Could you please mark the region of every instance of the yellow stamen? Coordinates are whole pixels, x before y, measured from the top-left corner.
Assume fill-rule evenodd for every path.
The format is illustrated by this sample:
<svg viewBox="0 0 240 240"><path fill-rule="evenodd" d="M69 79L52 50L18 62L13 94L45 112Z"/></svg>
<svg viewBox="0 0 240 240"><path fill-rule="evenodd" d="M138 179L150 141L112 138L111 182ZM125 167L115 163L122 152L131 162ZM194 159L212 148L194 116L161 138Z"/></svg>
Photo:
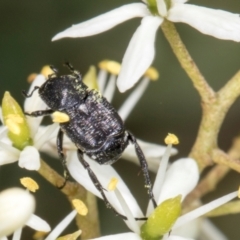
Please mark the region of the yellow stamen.
<svg viewBox="0 0 240 240"><path fill-rule="evenodd" d="M239 185L238 194L238 198L240 198L240 187Z"/></svg>
<svg viewBox="0 0 240 240"><path fill-rule="evenodd" d="M88 211L88 208L86 206L81 200L77 199L73 199L72 202L72 203L74 207L80 215L84 216L87 215Z"/></svg>
<svg viewBox="0 0 240 240"><path fill-rule="evenodd" d="M48 233L46 232L38 231L37 230L33 236L33 239L39 240L37 239L44 239L45 237Z"/></svg>
<svg viewBox="0 0 240 240"><path fill-rule="evenodd" d="M27 82L29 83L32 83L37 76L37 74L35 73L30 74L27 78Z"/></svg>
<svg viewBox="0 0 240 240"><path fill-rule="evenodd" d="M121 64L115 61L105 60L102 61L98 64L99 68L100 68L107 71L108 72L114 75L118 75L120 71L121 67Z"/></svg>
<svg viewBox="0 0 240 240"><path fill-rule="evenodd" d="M108 185L108 190L110 191L114 191L116 188L118 183L118 179L114 177L110 180L110 181Z"/></svg>
<svg viewBox="0 0 240 240"><path fill-rule="evenodd" d="M32 178L28 177L23 177L25 178L21 178L20 181L22 185L30 191L33 192L37 192L35 191L39 189L39 186L36 181L35 182Z"/></svg>
<svg viewBox="0 0 240 240"><path fill-rule="evenodd" d="M165 142L167 145L170 144L176 145L179 144L179 141L176 135L169 133L168 134L166 138L165 137Z"/></svg>
<svg viewBox="0 0 240 240"><path fill-rule="evenodd" d="M70 118L66 113L58 112L60 111L55 111L52 115L53 119L51 120L56 123L62 123L67 122L71 119Z"/></svg>
<svg viewBox="0 0 240 240"><path fill-rule="evenodd" d="M148 68L146 72L145 71L144 76L148 77L150 80L155 81L159 78L159 73L156 68L152 67Z"/></svg>
<svg viewBox="0 0 240 240"><path fill-rule="evenodd" d="M49 65L45 65L41 70L41 72L40 73L45 76L46 79L48 79L48 76L54 73L54 72L50 67Z"/></svg>

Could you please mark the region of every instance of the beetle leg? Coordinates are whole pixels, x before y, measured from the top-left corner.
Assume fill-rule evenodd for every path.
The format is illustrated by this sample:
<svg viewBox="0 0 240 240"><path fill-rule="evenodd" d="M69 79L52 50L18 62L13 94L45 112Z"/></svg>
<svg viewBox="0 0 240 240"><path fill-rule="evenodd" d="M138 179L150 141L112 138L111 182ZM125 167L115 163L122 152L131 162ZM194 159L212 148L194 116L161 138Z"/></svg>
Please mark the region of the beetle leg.
<svg viewBox="0 0 240 240"><path fill-rule="evenodd" d="M108 200L104 192L105 189L103 187L94 173L90 167L90 165L85 161L83 157L83 153L78 149L77 153L79 161L81 162L84 167L88 172L89 176L91 179L93 183L102 196L107 208L108 208L112 209L117 216L119 216L125 220L127 220L126 216L122 215L123 214L118 213Z"/></svg>
<svg viewBox="0 0 240 240"><path fill-rule="evenodd" d="M26 98L27 98L31 97L36 90L40 88L41 87L35 86L32 91L31 93L27 94L25 90L22 90L22 95Z"/></svg>
<svg viewBox="0 0 240 240"><path fill-rule="evenodd" d="M60 159L62 162L62 163L64 170L64 178L65 180L62 186L59 187L59 189L62 189L66 184L66 183L68 180L70 176L67 167L66 159L63 152L63 137L64 133L61 128L60 128L58 132L57 139L57 144L56 142L57 147L57 151Z"/></svg>
<svg viewBox="0 0 240 240"><path fill-rule="evenodd" d="M35 117L44 116L52 114L54 111L55 110L49 109L45 110L41 110L32 112L25 112L25 115Z"/></svg>
<svg viewBox="0 0 240 240"><path fill-rule="evenodd" d="M154 208L158 207L157 206L157 204L154 198L154 196L152 190L152 184L150 178L148 169L148 165L145 157L139 145L136 140L136 139L131 133L127 132L128 134L128 138L131 143L134 144L135 150L140 163L141 169L143 173L145 181L145 187L149 189L148 190L149 197L153 204Z"/></svg>

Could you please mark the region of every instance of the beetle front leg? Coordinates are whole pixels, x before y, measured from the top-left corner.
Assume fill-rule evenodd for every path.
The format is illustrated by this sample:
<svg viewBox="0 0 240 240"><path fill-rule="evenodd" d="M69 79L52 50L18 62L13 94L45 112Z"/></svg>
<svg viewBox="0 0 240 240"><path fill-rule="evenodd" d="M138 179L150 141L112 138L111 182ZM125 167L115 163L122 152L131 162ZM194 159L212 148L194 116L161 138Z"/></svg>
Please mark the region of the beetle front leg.
<svg viewBox="0 0 240 240"><path fill-rule="evenodd" d="M65 157L63 151L63 136L64 134L62 130L60 128L57 136L57 150L59 157L62 162L62 163L64 170L64 178L65 180L62 186L59 187L59 189L62 189L66 184L70 176L69 172L67 168L66 158Z"/></svg>
<svg viewBox="0 0 240 240"><path fill-rule="evenodd" d="M148 169L148 165L145 157L139 145L136 140L136 139L131 133L127 132L128 134L128 138L131 143L134 144L135 150L140 163L141 169L143 173L145 181L145 187L149 189L148 190L149 197L153 204L154 208L158 207L157 206L157 204L154 198L154 196L152 190L152 184L150 178Z"/></svg>
<svg viewBox="0 0 240 240"><path fill-rule="evenodd" d="M55 111L51 109L46 109L48 110L40 110L32 112L25 112L25 115L33 117L45 116L50 115Z"/></svg>
<svg viewBox="0 0 240 240"><path fill-rule="evenodd" d="M102 196L105 203L107 207L107 208L111 208L114 212L115 214L119 216L125 220L127 220L127 217L117 212L115 209L108 200L104 192L105 189L103 187L99 181L95 174L90 167L90 165L85 161L83 157L83 153L78 149L77 153L79 161L81 162L84 167L88 172L90 178L95 186Z"/></svg>

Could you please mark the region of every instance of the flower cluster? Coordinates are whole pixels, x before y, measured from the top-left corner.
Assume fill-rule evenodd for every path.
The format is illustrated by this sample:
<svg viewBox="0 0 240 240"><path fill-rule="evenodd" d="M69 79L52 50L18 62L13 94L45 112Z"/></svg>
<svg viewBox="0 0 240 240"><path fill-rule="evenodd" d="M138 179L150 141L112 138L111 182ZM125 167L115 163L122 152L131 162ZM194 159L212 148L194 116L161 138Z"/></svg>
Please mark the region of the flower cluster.
<svg viewBox="0 0 240 240"><path fill-rule="evenodd" d="M52 41L67 37L85 37L94 35L108 30L123 22L136 17L141 17L142 19L141 24L134 33L125 53L123 59L121 72L118 77L117 84L120 91L123 92L132 87L139 79L151 64L154 58L155 52L154 45L156 33L159 28L165 19L172 22L180 22L188 24L202 33L215 37L215 38L240 42L240 21L239 14L235 14L225 11L212 9L195 5L187 4L187 0L144 0L143 3L134 3L125 5L106 13L100 15L94 18L71 27L53 37Z"/></svg>

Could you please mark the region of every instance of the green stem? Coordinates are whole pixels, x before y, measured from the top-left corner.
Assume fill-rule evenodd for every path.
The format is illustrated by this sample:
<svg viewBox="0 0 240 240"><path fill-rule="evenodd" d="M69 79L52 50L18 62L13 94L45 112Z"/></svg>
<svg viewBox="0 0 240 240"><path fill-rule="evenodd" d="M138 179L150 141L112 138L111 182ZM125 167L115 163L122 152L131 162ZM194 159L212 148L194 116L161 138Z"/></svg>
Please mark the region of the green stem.
<svg viewBox="0 0 240 240"><path fill-rule="evenodd" d="M175 27L171 22L164 20L162 27L163 32L181 65L191 80L194 86L197 90L201 98L201 104L203 112L201 121L197 137L193 147L189 155L196 160L199 166L200 170L202 170L206 167L213 164L213 161L217 162L216 155L219 156L219 150L217 144L218 135L220 128L228 110L236 99L240 94L240 71L217 93L211 88L203 76L194 62L182 41ZM240 168L239 163L234 162L231 166L227 164L228 160L226 156L223 153L220 158L225 160L220 162L234 168Z"/></svg>

